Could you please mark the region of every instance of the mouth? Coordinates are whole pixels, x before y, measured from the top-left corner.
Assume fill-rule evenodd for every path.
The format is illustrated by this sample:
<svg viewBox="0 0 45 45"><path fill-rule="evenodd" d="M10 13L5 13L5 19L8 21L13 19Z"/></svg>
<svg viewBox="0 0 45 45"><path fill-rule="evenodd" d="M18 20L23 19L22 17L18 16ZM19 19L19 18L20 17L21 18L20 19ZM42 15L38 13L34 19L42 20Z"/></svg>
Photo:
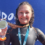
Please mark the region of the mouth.
<svg viewBox="0 0 45 45"><path fill-rule="evenodd" d="M27 20L29 18L20 18L23 20Z"/></svg>

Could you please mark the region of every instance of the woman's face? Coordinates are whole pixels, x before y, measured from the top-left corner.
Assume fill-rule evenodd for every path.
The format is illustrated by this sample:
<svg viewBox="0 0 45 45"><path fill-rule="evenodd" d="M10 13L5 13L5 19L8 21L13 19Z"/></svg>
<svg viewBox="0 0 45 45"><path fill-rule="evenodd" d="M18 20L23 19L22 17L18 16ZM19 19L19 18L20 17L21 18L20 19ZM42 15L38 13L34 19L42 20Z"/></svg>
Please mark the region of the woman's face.
<svg viewBox="0 0 45 45"><path fill-rule="evenodd" d="M32 16L31 7L28 5L21 5L18 10L17 16L18 14L18 19L21 24L25 24L29 23L30 20Z"/></svg>

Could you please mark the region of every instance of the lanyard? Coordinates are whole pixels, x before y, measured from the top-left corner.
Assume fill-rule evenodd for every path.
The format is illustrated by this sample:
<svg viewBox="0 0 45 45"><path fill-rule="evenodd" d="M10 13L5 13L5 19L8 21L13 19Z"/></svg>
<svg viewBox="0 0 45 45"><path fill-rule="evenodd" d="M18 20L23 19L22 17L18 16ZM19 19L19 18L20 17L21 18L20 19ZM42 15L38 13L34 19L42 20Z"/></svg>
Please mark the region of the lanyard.
<svg viewBox="0 0 45 45"><path fill-rule="evenodd" d="M26 45L27 37L28 39L29 30L30 26L29 26L26 33L24 40L23 45ZM21 38L20 28L18 28L18 36L20 44L21 45L22 45Z"/></svg>

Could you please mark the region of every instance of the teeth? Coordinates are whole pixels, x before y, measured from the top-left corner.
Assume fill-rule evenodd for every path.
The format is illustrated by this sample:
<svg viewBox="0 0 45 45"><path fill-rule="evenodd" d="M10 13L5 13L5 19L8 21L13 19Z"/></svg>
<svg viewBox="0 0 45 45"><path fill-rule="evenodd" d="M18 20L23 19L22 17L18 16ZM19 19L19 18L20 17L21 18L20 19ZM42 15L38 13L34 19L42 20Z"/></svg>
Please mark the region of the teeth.
<svg viewBox="0 0 45 45"><path fill-rule="evenodd" d="M1 28L0 31L1 32L2 32Z"/></svg>
<svg viewBox="0 0 45 45"><path fill-rule="evenodd" d="M23 19L22 17L21 19ZM25 19L27 19L26 17Z"/></svg>

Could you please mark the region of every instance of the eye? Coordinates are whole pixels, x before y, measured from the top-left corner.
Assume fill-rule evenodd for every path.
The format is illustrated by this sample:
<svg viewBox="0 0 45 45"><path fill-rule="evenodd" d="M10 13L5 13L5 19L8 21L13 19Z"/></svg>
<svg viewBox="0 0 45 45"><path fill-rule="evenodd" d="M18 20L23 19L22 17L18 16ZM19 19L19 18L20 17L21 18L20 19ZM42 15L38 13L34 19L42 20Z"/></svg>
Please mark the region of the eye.
<svg viewBox="0 0 45 45"><path fill-rule="evenodd" d="M22 14L23 14L23 12L19 12Z"/></svg>
<svg viewBox="0 0 45 45"><path fill-rule="evenodd" d="M27 15L29 12L26 12Z"/></svg>

